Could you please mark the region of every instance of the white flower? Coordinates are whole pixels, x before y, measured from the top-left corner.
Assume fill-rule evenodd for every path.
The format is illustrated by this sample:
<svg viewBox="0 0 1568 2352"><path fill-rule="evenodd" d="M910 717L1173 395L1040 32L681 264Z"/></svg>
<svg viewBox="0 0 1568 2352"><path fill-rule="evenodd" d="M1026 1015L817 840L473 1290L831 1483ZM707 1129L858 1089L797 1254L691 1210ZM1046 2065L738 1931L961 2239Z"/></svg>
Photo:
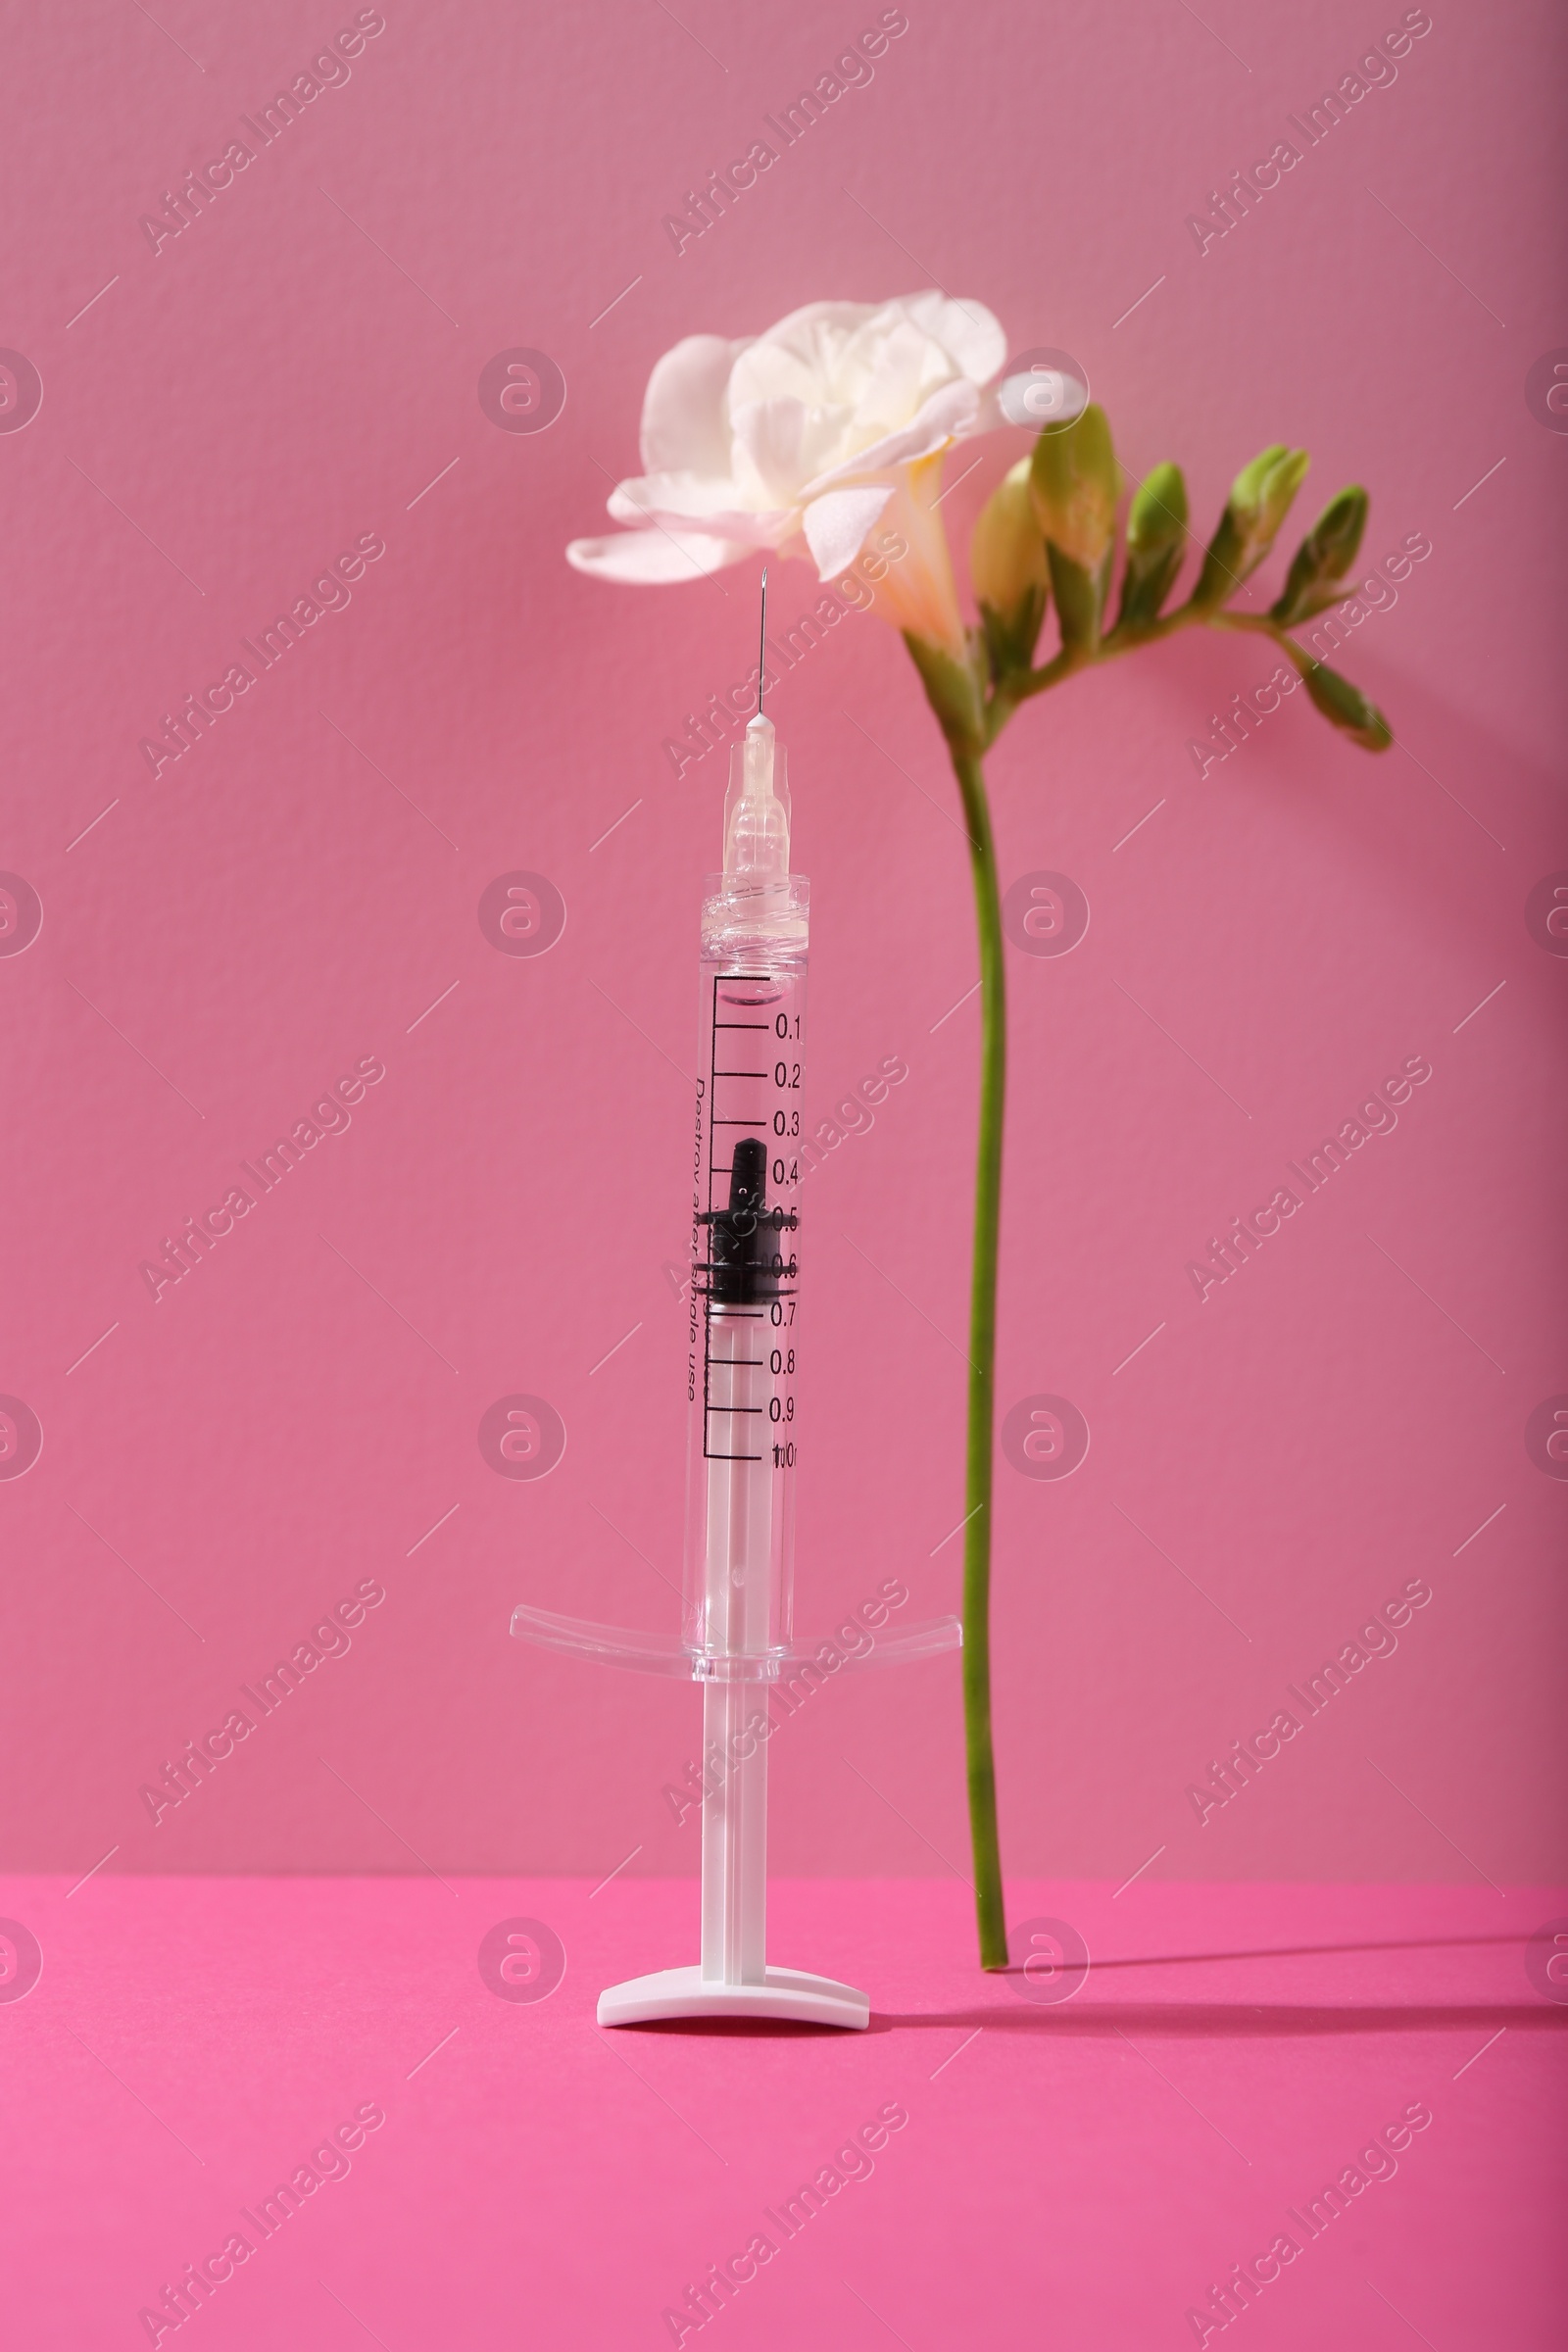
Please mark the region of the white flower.
<svg viewBox="0 0 1568 2352"><path fill-rule="evenodd" d="M875 592L891 619L932 642L961 651L963 639L942 520L935 511L941 456L951 444L1004 421L995 395L984 390L1002 367L1006 343L999 323L983 306L932 291L876 305L809 304L755 339L689 336L658 363L648 384L640 432L644 475L619 483L608 502L612 518L633 527L626 533L570 543L567 560L578 569L626 582L673 582L710 573L759 550L811 556L824 582L854 564L877 524L900 535L909 552L890 566Z"/></svg>

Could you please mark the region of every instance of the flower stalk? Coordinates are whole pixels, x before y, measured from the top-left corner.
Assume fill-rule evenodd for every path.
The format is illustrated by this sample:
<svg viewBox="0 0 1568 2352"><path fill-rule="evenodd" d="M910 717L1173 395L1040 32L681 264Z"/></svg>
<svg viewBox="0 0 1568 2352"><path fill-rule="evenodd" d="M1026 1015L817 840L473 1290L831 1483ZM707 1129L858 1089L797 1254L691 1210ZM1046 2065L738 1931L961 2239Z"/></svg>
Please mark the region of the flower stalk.
<svg viewBox="0 0 1568 2352"><path fill-rule="evenodd" d="M1366 749L1382 750L1393 740L1386 719L1358 690L1298 645L1289 630L1334 598L1357 551L1367 504L1360 489L1341 493L1302 543L1282 595L1266 613L1230 612L1225 604L1267 552L1305 467L1304 453L1272 447L1239 475L1188 601L1166 613L1160 611L1180 569L1188 514L1185 482L1175 466L1158 466L1139 489L1129 514L1121 604L1114 627L1103 629L1115 558L1114 517L1121 481L1103 414L1091 405L1074 423L1041 437L1031 462L1010 471L977 521L971 566L981 615L963 658L906 629L906 641L947 743L962 808L974 890L980 971L981 1052L967 1382L962 1659L966 1771L980 1963L988 1971L1008 1966L992 1718L990 1614L995 1430L995 1360L1006 1056L1005 984L997 859L983 757L1021 705L1078 672L1196 625L1266 634L1298 668L1317 709ZM1057 607L1059 650L1040 666L1032 657L1050 597Z"/></svg>
<svg viewBox="0 0 1568 2352"><path fill-rule="evenodd" d="M983 767L977 753L954 752L969 848L981 966L981 1068L969 1333L963 1590L964 1646L962 1656L967 1782L981 1967L1005 1968L1007 1955L991 1716L990 1654L991 1536L995 1411L994 1379L1006 1050L1005 990L998 871Z"/></svg>

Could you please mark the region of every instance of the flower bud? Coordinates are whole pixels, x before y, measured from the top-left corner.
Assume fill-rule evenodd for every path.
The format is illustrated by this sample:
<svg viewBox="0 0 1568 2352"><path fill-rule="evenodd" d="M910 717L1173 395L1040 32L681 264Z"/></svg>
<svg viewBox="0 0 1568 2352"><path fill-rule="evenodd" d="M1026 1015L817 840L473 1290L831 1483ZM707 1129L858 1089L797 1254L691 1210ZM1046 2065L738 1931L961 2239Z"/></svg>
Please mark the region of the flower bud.
<svg viewBox="0 0 1568 2352"><path fill-rule="evenodd" d="M1186 540L1189 508L1185 481L1179 466L1164 462L1152 469L1134 496L1128 515L1123 592L1118 626L1145 626L1156 619L1181 564Z"/></svg>
<svg viewBox="0 0 1568 2352"><path fill-rule="evenodd" d="M1097 572L1112 544L1121 479L1104 410L1092 402L1072 423L1041 433L1031 463L1031 489L1038 523L1049 543L1090 575Z"/></svg>
<svg viewBox="0 0 1568 2352"><path fill-rule="evenodd" d="M1047 553L1030 494L1030 461L1026 458L1013 466L990 498L976 521L970 547L971 578L979 610L987 662L993 679L1030 668L1050 596Z"/></svg>
<svg viewBox="0 0 1568 2352"><path fill-rule="evenodd" d="M1208 548L1193 602L1208 608L1223 604L1269 553L1278 529L1310 464L1308 452L1271 444L1236 476L1223 515Z"/></svg>
<svg viewBox="0 0 1568 2352"><path fill-rule="evenodd" d="M1341 597L1344 576L1358 553L1368 510L1367 494L1359 485L1351 485L1331 501L1301 543L1291 565L1284 590L1271 611L1271 616L1289 626L1310 616Z"/></svg>
<svg viewBox="0 0 1568 2352"><path fill-rule="evenodd" d="M1385 716L1358 688L1323 662L1317 661L1303 672L1309 698L1320 712L1348 734L1363 748L1376 752L1389 748L1395 738Z"/></svg>
<svg viewBox="0 0 1568 2352"><path fill-rule="evenodd" d="M1030 494L1031 460L1024 458L1011 468L984 506L976 521L970 543L971 579L977 602L1000 615L1010 615L1032 590L1045 591L1048 579L1044 541Z"/></svg>
<svg viewBox="0 0 1568 2352"><path fill-rule="evenodd" d="M1172 547L1179 547L1186 534L1189 510L1185 479L1179 466L1165 461L1153 468L1137 490L1128 513L1127 553L1146 564Z"/></svg>
<svg viewBox="0 0 1568 2352"><path fill-rule="evenodd" d="M1268 552L1310 464L1308 452L1278 446L1264 452L1238 475L1231 491L1231 505L1249 539L1252 563L1260 562Z"/></svg>

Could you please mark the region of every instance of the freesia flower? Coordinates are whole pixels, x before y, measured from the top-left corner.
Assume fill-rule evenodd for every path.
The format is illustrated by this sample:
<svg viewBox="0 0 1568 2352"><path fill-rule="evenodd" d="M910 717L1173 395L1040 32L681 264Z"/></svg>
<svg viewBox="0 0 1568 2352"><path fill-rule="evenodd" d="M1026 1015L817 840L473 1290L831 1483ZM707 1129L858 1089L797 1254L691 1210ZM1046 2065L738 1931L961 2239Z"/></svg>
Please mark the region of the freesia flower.
<svg viewBox="0 0 1568 2352"><path fill-rule="evenodd" d="M876 602L895 624L947 651L961 655L964 639L946 538L937 510L942 456L951 445L1004 422L1005 394L987 389L1003 367L1005 345L1001 325L984 306L931 291L875 305L821 302L797 311L756 339L690 336L660 360L649 381L640 430L643 475L620 482L607 504L628 532L571 543L567 558L579 570L638 583L675 582L711 573L760 550L809 557L826 582L856 562L873 529L898 532L909 551L879 582ZM1071 386L1068 414L1087 397Z"/></svg>

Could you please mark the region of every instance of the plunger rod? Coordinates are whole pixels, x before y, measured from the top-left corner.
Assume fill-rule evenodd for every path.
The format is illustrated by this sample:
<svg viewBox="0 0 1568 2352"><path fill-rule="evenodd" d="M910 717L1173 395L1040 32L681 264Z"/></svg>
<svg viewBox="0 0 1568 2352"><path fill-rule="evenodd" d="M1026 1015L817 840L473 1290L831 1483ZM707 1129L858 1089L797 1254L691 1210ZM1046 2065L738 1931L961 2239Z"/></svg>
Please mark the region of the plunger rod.
<svg viewBox="0 0 1568 2352"><path fill-rule="evenodd" d="M765 1654L768 1637L772 1489L765 1462L769 1381L764 1354L765 1310L756 1305L710 1309L710 1371L713 1403L727 1409L710 1425L733 1434L725 1449L733 1457L709 1461L708 1619L710 1644L735 1657ZM765 1977L766 1747L750 1721L765 1707L766 1685L750 1677L710 1681L705 1690L704 1750L710 1769L703 1813L702 1977L728 1984L761 1984Z"/></svg>

